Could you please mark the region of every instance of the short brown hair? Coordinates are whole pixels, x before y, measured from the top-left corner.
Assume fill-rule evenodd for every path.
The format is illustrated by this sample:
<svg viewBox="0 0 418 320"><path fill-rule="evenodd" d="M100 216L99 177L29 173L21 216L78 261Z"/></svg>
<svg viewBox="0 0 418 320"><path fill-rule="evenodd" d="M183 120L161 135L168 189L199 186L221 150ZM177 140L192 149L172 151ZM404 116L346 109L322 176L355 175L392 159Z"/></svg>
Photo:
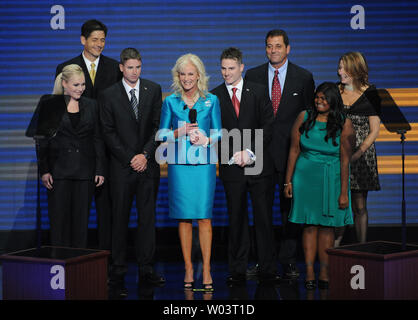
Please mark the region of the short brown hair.
<svg viewBox="0 0 418 320"><path fill-rule="evenodd" d="M241 51L237 48L235 47L231 47L224 50L223 51L220 58L221 62L224 59L230 59L235 60L240 64L242 64L243 59L243 55Z"/></svg>
<svg viewBox="0 0 418 320"><path fill-rule="evenodd" d="M134 59L138 60L142 62L142 58L138 50L134 48L126 48L124 49L123 49L120 55L120 64L124 65L125 62L130 59Z"/></svg>

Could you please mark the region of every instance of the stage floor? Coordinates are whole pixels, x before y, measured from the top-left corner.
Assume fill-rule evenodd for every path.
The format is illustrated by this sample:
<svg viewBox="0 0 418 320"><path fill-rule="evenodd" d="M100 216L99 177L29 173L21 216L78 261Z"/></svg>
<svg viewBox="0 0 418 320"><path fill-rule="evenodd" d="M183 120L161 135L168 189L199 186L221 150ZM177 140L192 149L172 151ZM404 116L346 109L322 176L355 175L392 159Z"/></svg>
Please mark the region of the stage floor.
<svg viewBox="0 0 418 320"><path fill-rule="evenodd" d="M300 274L299 280L295 281L282 281L277 284L260 283L256 280L248 280L244 283L239 285L227 285L226 278L228 274L228 267L226 262L220 261L212 262L212 276L215 289L213 293L207 293L188 291L183 291L184 266L182 262L160 262L155 265L155 270L166 278L165 286L159 287L154 286L138 281L137 263L129 262L125 283L128 293L127 297L122 298L109 294L109 300L158 300L162 301L169 300L276 300L326 300L328 297L328 290L321 290L317 289L311 291L304 289L305 269L304 263L301 262L297 264ZM195 284L196 288L200 288L202 281L202 266L201 262L194 263ZM2 289L2 268L0 265L0 299L3 300Z"/></svg>

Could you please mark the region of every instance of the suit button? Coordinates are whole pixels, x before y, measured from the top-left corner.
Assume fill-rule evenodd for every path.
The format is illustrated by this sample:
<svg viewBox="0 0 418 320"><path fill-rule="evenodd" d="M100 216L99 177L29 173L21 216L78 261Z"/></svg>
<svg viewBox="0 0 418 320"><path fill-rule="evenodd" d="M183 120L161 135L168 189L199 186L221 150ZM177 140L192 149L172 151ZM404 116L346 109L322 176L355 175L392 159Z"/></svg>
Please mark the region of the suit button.
<svg viewBox="0 0 418 320"><path fill-rule="evenodd" d="M68 149L68 152L71 153L71 149Z"/></svg>
<svg viewBox="0 0 418 320"><path fill-rule="evenodd" d="M79 149L76 149L77 154L79 151Z"/></svg>

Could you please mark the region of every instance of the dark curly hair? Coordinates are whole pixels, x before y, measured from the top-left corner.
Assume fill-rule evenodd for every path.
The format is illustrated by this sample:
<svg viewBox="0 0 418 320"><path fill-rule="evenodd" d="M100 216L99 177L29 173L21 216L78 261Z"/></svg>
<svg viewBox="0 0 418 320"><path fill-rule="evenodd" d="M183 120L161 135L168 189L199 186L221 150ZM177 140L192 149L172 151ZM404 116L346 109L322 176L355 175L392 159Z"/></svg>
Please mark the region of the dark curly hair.
<svg viewBox="0 0 418 320"><path fill-rule="evenodd" d="M325 82L318 86L315 92L315 97L319 92L323 93L330 107L328 117L326 128L327 133L325 137L325 141L327 142L329 138L332 138L332 142L334 146L337 146L336 140L337 134L341 133L345 120L345 116L343 110L343 104L341 96L337 85L331 82ZM308 131L315 125L316 119L319 113L315 107L308 111L308 117L302 124L299 129L299 131L302 135L305 131L307 138L308 136Z"/></svg>

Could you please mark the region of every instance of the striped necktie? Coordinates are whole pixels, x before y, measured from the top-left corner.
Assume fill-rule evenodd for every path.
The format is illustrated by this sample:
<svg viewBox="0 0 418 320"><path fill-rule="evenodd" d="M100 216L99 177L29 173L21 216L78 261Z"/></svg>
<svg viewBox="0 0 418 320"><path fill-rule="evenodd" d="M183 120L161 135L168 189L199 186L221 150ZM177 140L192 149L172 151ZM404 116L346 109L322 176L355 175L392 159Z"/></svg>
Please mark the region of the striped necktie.
<svg viewBox="0 0 418 320"><path fill-rule="evenodd" d="M130 102L135 115L136 120L138 120L138 101L135 94L135 89L132 89L130 90L131 98Z"/></svg>

